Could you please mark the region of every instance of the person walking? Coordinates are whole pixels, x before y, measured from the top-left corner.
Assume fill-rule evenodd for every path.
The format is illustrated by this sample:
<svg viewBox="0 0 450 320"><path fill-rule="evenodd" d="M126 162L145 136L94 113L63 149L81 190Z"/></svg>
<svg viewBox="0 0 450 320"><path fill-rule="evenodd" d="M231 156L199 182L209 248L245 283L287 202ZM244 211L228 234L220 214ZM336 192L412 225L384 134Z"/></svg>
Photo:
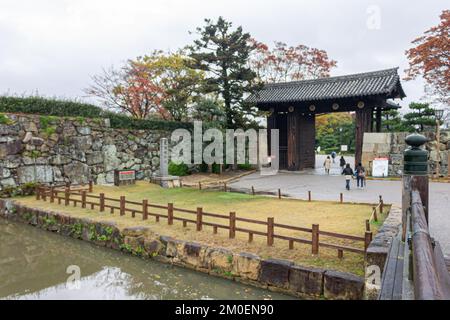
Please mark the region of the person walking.
<svg viewBox="0 0 450 320"><path fill-rule="evenodd" d="M345 177L346 185L346 189L349 190L350 190L350 181L352 178L353 174L354 174L352 169L351 168L349 163L347 163L345 168L344 169L342 173Z"/></svg>
<svg viewBox="0 0 450 320"><path fill-rule="evenodd" d="M335 164L335 159L337 155L335 151L334 150L331 154L333 164L334 162Z"/></svg>
<svg viewBox="0 0 450 320"><path fill-rule="evenodd" d="M327 157L324 162L325 173L326 172L329 176L330 172L331 166L331 161L330 156L327 156Z"/></svg>
<svg viewBox="0 0 450 320"><path fill-rule="evenodd" d="M341 156L340 161L341 172L343 172L344 168L345 168L346 162L343 156Z"/></svg>
<svg viewBox="0 0 450 320"><path fill-rule="evenodd" d="M363 188L366 184L365 180L366 174L365 169L360 162L358 165L355 170L356 171L357 187L359 187Z"/></svg>

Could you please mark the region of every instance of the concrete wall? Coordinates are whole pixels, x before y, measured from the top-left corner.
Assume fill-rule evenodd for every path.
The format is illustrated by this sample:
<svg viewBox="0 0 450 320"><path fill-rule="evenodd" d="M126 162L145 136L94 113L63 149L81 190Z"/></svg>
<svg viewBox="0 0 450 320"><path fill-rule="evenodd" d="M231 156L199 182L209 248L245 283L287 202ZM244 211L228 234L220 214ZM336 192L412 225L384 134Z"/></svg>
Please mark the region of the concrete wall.
<svg viewBox="0 0 450 320"><path fill-rule="evenodd" d="M32 115L4 114L8 119L0 124L0 192L3 188L14 187L30 182L55 183L69 182L74 183L86 183L91 179L98 184L113 183L113 169L132 169L137 170L137 179L148 179L155 171L159 170L159 139L170 134L164 131L122 130L110 128L108 119L61 118Z"/></svg>
<svg viewBox="0 0 450 320"><path fill-rule="evenodd" d="M401 172L403 171L403 152L408 147L405 142L405 137L410 134L402 132L400 133L364 133L364 140L362 158L362 164L371 172L373 158L384 157L389 157L389 176L401 176ZM450 152L450 131L442 131L440 139L441 143L438 147L435 138L435 133L431 132L422 133L431 141L426 144L426 148L429 152L429 172L433 174L439 155L441 160L440 173L447 176L448 168L448 159Z"/></svg>

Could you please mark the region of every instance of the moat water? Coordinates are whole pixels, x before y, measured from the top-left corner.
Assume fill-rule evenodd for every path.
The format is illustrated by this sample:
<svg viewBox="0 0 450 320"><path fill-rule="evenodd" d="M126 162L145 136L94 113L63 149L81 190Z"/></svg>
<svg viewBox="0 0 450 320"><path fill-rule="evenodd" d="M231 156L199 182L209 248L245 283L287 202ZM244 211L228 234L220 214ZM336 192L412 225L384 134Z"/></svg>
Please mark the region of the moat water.
<svg viewBox="0 0 450 320"><path fill-rule="evenodd" d="M154 261L144 260L112 250L98 247L88 243L48 232L31 226L12 222L0 218L0 299L293 299L291 297L244 285L228 280L210 276L190 270L168 265ZM80 280L76 281L79 270Z"/></svg>

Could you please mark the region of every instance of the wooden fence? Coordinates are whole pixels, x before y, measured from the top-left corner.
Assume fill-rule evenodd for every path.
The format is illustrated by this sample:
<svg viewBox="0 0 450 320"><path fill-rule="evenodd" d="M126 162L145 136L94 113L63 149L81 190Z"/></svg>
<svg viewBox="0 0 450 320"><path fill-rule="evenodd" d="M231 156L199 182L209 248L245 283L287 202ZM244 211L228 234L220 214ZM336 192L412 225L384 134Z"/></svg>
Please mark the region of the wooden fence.
<svg viewBox="0 0 450 320"><path fill-rule="evenodd" d="M157 222L166 218L168 225L173 225L174 221L181 221L184 228L189 224L195 225L197 231L202 231L204 227L211 227L214 234L218 234L218 229L228 230L229 239L235 238L237 232L248 234L248 242L252 242L255 236L261 236L266 238L268 246L272 246L275 239L287 241L290 249L294 249L294 243L311 245L311 254L318 254L320 247L337 250L337 256L342 259L344 251L360 254L364 254L372 239L372 234L371 230L366 230L364 236L360 237L321 230L318 224L314 224L309 228L276 223L274 217L268 217L266 221L251 219L237 216L235 212L230 212L228 215L206 212L200 206L196 210L192 210L176 207L172 202L165 205L152 204L146 199L140 202L127 200L124 195L117 199L108 197L103 193L96 195L87 192L92 192L92 184L88 187L76 187L64 186L64 190L59 187L49 187L39 186L36 190L36 199L60 204L77 206L103 212L108 211L112 214L118 212L122 217L129 213L133 219L139 214L142 220L146 220L150 217L154 217ZM321 236L336 239L350 240L364 245L364 249L345 245L341 245L320 241ZM310 238L295 237L283 235L283 230L290 230L310 234ZM239 221L253 225L264 226L265 231L248 229L238 226ZM224 223L216 223L204 221L204 217L222 219ZM181 217L179 213L190 215L192 218ZM165 214L158 213L153 209L164 210Z"/></svg>

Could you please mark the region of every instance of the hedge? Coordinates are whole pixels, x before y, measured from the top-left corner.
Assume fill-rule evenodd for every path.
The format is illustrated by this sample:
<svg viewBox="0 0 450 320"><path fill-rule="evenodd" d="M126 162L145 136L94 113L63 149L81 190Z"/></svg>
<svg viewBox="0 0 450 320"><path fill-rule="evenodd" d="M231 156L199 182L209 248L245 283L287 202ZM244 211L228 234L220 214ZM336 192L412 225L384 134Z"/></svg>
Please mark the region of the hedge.
<svg viewBox="0 0 450 320"><path fill-rule="evenodd" d="M145 119L137 119L124 115L115 113L110 111L106 111L97 106L90 104L67 100L62 100L39 97L16 97L0 96L0 112L11 113L24 113L63 117L107 118L110 118L110 124L112 128L146 130L144 129L159 130L174 130L180 128L189 129L193 128L192 123L161 120Z"/></svg>

